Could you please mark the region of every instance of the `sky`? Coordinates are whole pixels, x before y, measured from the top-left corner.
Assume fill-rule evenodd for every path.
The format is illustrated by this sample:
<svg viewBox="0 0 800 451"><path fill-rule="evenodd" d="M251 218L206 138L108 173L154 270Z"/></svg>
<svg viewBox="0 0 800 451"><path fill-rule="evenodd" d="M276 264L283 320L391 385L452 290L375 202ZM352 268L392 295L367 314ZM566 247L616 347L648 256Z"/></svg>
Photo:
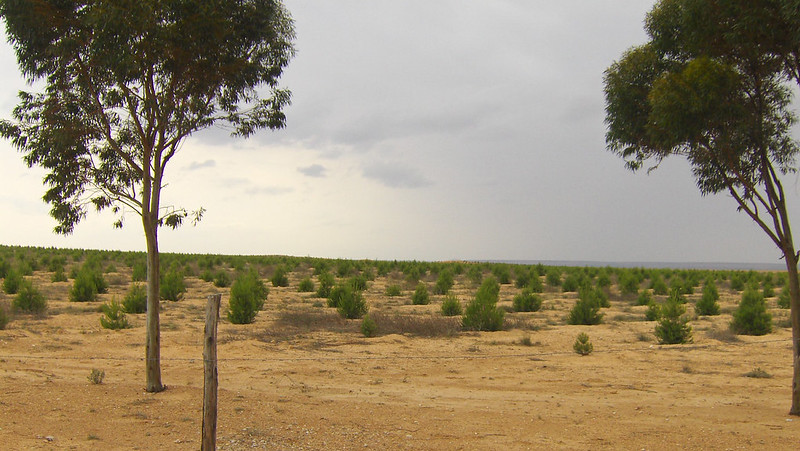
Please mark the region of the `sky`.
<svg viewBox="0 0 800 451"><path fill-rule="evenodd" d="M701 197L685 159L670 159L650 174L630 172L605 146L603 72L628 48L646 41L642 20L655 1L629 0L437 0L336 0L284 0L295 21L297 53L281 80L294 93L285 130L260 132L247 140L231 138L223 128L212 128L189 137L167 168L163 205L207 209L199 225L159 230L159 248L166 252L310 256L332 258L419 260L559 260L616 262L720 262L781 263L779 250L727 195ZM138 216L127 211L125 229L113 229L113 215L90 213L69 237L54 234L48 206L41 199L43 170L26 167L17 151L3 140L0 153L0 244L131 250L146 249ZM31 89L18 74L12 49L4 41L0 47L0 117L10 117L18 90ZM796 174L784 177L792 217L799 217L800 186Z"/></svg>

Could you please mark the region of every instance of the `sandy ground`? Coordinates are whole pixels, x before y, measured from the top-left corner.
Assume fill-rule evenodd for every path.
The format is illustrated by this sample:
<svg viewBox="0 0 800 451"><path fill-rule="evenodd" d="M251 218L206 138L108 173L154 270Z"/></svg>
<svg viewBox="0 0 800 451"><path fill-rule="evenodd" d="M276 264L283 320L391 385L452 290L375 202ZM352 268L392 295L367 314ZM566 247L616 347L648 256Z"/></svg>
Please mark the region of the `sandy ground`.
<svg viewBox="0 0 800 451"><path fill-rule="evenodd" d="M508 331L433 337L394 334L365 339L359 330L360 321L340 321L332 310L313 305L320 300L296 290L300 274L293 274L290 288L274 288L254 324L243 326L220 322L218 449L437 449L441 450L554 449L800 449L800 418L787 416L790 402L790 330L783 327L764 337L734 337L726 329L738 297L721 287L723 315L693 319L694 344L662 347L654 342L653 323L643 321L644 309L613 295L602 326L568 326L564 320L576 294L547 291L542 312L506 315L516 326ZM128 315L135 327L117 332L100 328L97 302L80 304L67 302L68 283L49 283L49 273L37 273L34 277L49 299L49 314L39 318L19 314L0 335L0 449L198 449L200 444L203 380L202 347L205 296L220 290L195 278L187 279L189 290L184 301L162 303L162 373L169 390L155 395L144 392L144 315ZM377 279L365 295L373 313L423 319L438 314L441 296L428 306L409 306L412 289L395 299L383 296L386 280ZM111 291L100 299L122 298L129 284L129 274L111 274ZM577 333L588 332L595 352L582 358L571 350ZM475 290L467 281L458 279L455 289L464 304ZM516 289L511 285L502 286L501 305L509 305ZM106 372L102 384L93 384L87 379L94 368ZM776 308L774 297L769 302L777 324L789 313ZM772 378L744 377L755 368L767 372ZM0 302L10 303L11 296L0 294ZM223 290L223 317L228 291Z"/></svg>

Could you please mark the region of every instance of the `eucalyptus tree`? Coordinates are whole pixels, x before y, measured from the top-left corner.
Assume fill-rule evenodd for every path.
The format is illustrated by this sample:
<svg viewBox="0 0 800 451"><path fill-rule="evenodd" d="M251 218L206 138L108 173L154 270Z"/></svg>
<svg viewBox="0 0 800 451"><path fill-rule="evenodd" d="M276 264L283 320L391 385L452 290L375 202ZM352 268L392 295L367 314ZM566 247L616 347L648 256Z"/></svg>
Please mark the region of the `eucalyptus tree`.
<svg viewBox="0 0 800 451"><path fill-rule="evenodd" d="M782 177L795 172L799 145L790 132L797 119L791 109L793 84L800 85L800 0L660 0L646 17L645 27L650 39L644 44L630 49L607 69L605 76L607 143L609 150L623 158L631 170L638 170L647 163L651 171L665 158L675 155L687 157L701 194L727 193L738 203L738 210L748 215L767 235L779 249L787 267L791 299L791 320L793 336L793 381L791 414L800 415L800 285L798 281L798 254L793 241Z"/></svg>
<svg viewBox="0 0 800 451"><path fill-rule="evenodd" d="M190 134L214 125L229 127L233 136L247 137L262 128L278 129L285 125L284 109L290 101L290 92L277 83L293 54L294 28L290 15L279 0L1 0L0 11L21 72L40 92L21 92L12 119L0 123L0 133L24 154L26 164L46 168L44 200L50 204L56 232L69 235L90 209L114 211L117 219L114 225L122 228L125 212L135 212L141 219L147 246L147 301L146 390L152 392L162 391L160 363L158 227L179 227L186 219L199 220L203 211L163 206L162 196L167 166Z"/></svg>

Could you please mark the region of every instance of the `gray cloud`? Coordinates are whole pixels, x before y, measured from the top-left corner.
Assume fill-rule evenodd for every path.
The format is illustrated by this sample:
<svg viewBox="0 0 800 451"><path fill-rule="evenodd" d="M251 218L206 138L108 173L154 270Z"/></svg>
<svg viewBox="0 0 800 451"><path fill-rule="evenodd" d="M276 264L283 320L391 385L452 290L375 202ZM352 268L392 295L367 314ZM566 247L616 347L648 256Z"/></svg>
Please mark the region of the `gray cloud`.
<svg viewBox="0 0 800 451"><path fill-rule="evenodd" d="M394 163L373 163L363 169L362 173L364 177L378 182L390 188L419 188L432 185L433 183L415 169L407 167Z"/></svg>
<svg viewBox="0 0 800 451"><path fill-rule="evenodd" d="M216 166L216 161L208 159L202 162L192 161L186 168L186 170L191 171L197 170L205 168L211 168Z"/></svg>
<svg viewBox="0 0 800 451"><path fill-rule="evenodd" d="M275 196L289 194L295 191L294 188L289 187L273 186L254 187L246 188L245 193L252 195L262 195Z"/></svg>
<svg viewBox="0 0 800 451"><path fill-rule="evenodd" d="M318 178L322 178L326 177L326 169L324 166L317 164L312 165L298 168L298 172L306 176L311 177Z"/></svg>

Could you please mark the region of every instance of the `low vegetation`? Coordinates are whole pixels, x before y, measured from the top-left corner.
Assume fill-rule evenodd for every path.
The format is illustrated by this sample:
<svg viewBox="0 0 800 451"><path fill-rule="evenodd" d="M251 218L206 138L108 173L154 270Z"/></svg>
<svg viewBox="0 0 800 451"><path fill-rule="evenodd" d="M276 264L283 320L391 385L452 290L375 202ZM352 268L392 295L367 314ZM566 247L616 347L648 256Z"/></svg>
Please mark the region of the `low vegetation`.
<svg viewBox="0 0 800 451"><path fill-rule="evenodd" d="M760 335L786 325L786 313L780 310L787 298L785 274L748 271L719 271L628 268L579 268L484 263L394 262L333 260L279 256L226 256L163 254L162 299L179 301L199 283L230 293L225 316L230 323L245 324L255 322L268 297L267 282L279 290L270 311L278 307L281 318L308 318L321 330L351 331L368 337L397 333L432 337L449 336L466 331L487 332L508 329L531 331L562 324L595 325L608 317L609 324L630 321L651 321L652 333L636 332L664 344L691 342L694 323L716 315L724 317L711 327L702 327L703 337L724 343L736 340L736 334ZM12 312L41 314L47 311L46 295L34 284L45 283L45 293L78 302L103 302L94 308L103 312L102 327L117 329L142 324L125 316L141 314L146 310L146 282L135 282L144 270L142 253L0 247L0 268L3 289L9 295L5 310L0 306L0 323L13 325ZM69 275L68 284L48 286L60 273ZM293 292L300 303L287 308L285 298ZM119 303L109 293L109 278ZM735 309L731 302L734 297L741 298ZM321 309L324 304L336 311Z"/></svg>

